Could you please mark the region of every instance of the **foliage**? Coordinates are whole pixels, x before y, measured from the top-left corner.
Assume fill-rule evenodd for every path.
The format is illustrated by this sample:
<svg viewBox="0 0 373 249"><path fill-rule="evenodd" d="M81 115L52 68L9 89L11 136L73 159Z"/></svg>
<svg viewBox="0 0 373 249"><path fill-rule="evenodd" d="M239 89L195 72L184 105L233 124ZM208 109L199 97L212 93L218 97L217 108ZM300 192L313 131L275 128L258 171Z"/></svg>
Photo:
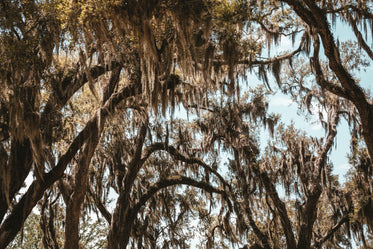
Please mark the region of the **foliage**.
<svg viewBox="0 0 373 249"><path fill-rule="evenodd" d="M198 234L200 248L348 248L352 237L367 248L371 246L373 224L372 213L373 104L371 95L358 80L359 71L368 66L373 57L369 44L373 18L371 1L227 0L150 0L138 1L116 0L85 1L55 0L3 0L0 4L0 247L91 248L190 248L192 235ZM292 98L306 118L317 114L325 132L325 138L313 138L296 127L282 125L279 114L268 113L268 105L275 87ZM333 172L333 163L329 157L341 120L346 120L351 132L351 170L345 184L340 184ZM340 43L333 32L335 23L344 23L353 33L351 39ZM244 84L255 73L265 86L251 88ZM291 39L293 51L278 52L283 39ZM260 144L262 126L270 133L267 149ZM31 212L36 205L41 213ZM25 182L29 175L33 183Z"/></svg>
<svg viewBox="0 0 373 249"><path fill-rule="evenodd" d="M8 247L13 249L19 248L25 248L34 249L41 248L42 246L42 232L39 225L39 217L37 214L34 213L30 214L28 218L24 224L23 228L13 241L11 243Z"/></svg>

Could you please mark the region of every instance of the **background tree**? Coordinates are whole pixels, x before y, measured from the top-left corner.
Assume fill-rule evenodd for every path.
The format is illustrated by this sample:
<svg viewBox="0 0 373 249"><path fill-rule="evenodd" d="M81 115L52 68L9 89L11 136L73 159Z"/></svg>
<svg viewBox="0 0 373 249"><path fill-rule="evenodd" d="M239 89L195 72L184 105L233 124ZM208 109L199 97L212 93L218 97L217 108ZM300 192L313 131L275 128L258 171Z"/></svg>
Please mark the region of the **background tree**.
<svg viewBox="0 0 373 249"><path fill-rule="evenodd" d="M84 230L79 223L94 212L103 217L109 226L108 248L143 247L187 247L185 240L189 231L183 229L193 215L201 217L205 228L210 227L206 236L206 247L213 248L217 244L228 247L227 242L243 246L245 238L254 240L253 248L277 248L285 245L290 248L315 248L339 243L345 245L350 231L364 239L371 226L370 211L371 175L369 170L373 149L371 97L352 75L373 57L365 38L360 30L358 24L366 25L371 19L370 1L214 1L210 0L176 1L45 1L5 0L0 5L0 68L1 72L0 109L0 248L5 248L16 236L39 201L44 247L56 248L61 246L60 225L57 210L64 209L64 248L77 248L84 243ZM320 118L328 135L323 141L309 138L292 128L280 128L266 155L261 155L255 132L256 126L267 126L272 133L276 118L267 114L263 94L260 90L244 96L240 91L247 72L255 72L270 89L268 72L272 72L281 89L288 93L300 93L304 106L319 105L329 114ZM352 145L352 160L357 170L350 178L351 192L343 190L333 176L327 159L340 118L348 119L353 139L363 137L367 150L365 154ZM338 19L347 21L356 37L357 49L350 41L339 47L328 23ZM291 52L270 56L270 51L284 37L291 37L298 46ZM175 109L182 106L199 121L174 120ZM17 196L29 174L34 180L23 195ZM350 219L351 207L350 194L352 199L362 198ZM280 71L287 62L289 67L287 80L281 80ZM110 197L115 191L118 196L114 210L109 209ZM293 62L302 51L309 62ZM231 159L224 168L219 152ZM322 223L324 216L332 216L331 223ZM281 184L285 192L285 198L279 195ZM244 213L245 220L234 219ZM357 172L364 172L365 177L359 177ZM368 61L360 55L366 52ZM312 74L316 81L308 80Z"/></svg>

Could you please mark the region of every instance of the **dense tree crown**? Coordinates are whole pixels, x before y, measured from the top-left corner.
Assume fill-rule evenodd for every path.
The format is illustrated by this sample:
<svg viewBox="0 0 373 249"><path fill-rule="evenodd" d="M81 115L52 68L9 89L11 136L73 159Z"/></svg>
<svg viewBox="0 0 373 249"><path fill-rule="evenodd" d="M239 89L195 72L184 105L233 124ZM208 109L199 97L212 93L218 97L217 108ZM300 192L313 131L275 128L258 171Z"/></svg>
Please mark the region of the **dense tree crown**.
<svg viewBox="0 0 373 249"><path fill-rule="evenodd" d="M365 87L372 82L360 83L359 72L366 69L372 60L373 2L365 0L260 0L88 0L1 0L0 5L0 248L181 248L303 249L316 248L354 248L356 242L360 248L373 248L373 167L373 104L371 94ZM295 125L283 124L280 113L268 113L268 104L276 91L288 95L298 106L300 116L317 116L325 131L325 137L313 137ZM350 169L343 184L338 181L330 155L341 125L348 125L350 133L343 137L350 142L349 162ZM339 41L335 25L343 25L348 37ZM281 47L282 40L291 40L293 45L287 48ZM249 81L256 74L262 85ZM267 146L263 144L263 136L268 138Z"/></svg>

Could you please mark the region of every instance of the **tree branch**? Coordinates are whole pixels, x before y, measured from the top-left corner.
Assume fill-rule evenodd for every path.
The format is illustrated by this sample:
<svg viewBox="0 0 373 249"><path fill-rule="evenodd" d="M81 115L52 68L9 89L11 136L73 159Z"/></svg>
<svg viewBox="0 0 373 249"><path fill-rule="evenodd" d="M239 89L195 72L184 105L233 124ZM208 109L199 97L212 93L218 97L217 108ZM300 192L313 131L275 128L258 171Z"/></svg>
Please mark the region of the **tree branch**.
<svg viewBox="0 0 373 249"><path fill-rule="evenodd" d="M367 44L363 38L363 37L357 26L355 21L352 16L349 12L346 12L347 20L351 26L356 37L360 46L365 50L369 57L373 60L373 52Z"/></svg>
<svg viewBox="0 0 373 249"><path fill-rule="evenodd" d="M363 91L342 64L338 47L336 46L334 37L330 30L329 24L326 17L325 12L318 7L314 1L310 0L305 0L305 2L314 16L314 22L308 22L307 24L315 30L320 35L323 45L325 54L329 61L329 65L338 78L345 90L348 91L354 104L360 109L364 104L363 102L367 103L366 97ZM298 15L300 13L296 11Z"/></svg>
<svg viewBox="0 0 373 249"><path fill-rule="evenodd" d="M65 234L65 243L64 248L66 249L79 247L79 220L81 211L81 207L88 187L88 175L90 163L100 139L107 116L100 117L93 128L92 128L90 137L85 144L85 148L81 151L74 175L73 176L74 181L71 182L73 191L69 201L66 205ZM121 70L121 66L116 66L113 71L109 81L104 89L103 104L113 93L115 86L119 82L119 78Z"/></svg>
<svg viewBox="0 0 373 249"><path fill-rule="evenodd" d="M151 154L157 151L162 150L166 151L172 155L176 160L179 160L189 164L197 164L204 168L206 170L212 173L217 176L224 186L230 187L229 185L221 175L214 169L199 158L195 157L190 157L181 153L176 149L172 146L167 145L164 143L154 143L146 148L143 153L143 155L141 161L144 161L148 159Z"/></svg>
<svg viewBox="0 0 373 249"><path fill-rule="evenodd" d="M334 139L337 133L336 127L337 127L339 120L339 113L336 111L332 109L330 114L328 126L328 134L325 142L321 150L318 154L318 156L315 163L316 165L314 173L313 172L314 181L319 183L320 181L321 171L325 166L327 158L327 154L328 154L334 142Z"/></svg>
<svg viewBox="0 0 373 249"><path fill-rule="evenodd" d="M247 205L246 204L244 209L248 217L249 221L249 223L254 232L257 237L261 242L264 248L265 249L271 249L267 234L263 233L256 224L252 216L252 212L249 206Z"/></svg>
<svg viewBox="0 0 373 249"><path fill-rule="evenodd" d="M313 45L314 47L314 51L313 56L310 61L313 68L316 79L317 84L322 88L323 88L338 96L342 97L346 99L351 99L348 92L346 91L341 87L330 82L326 80L325 79L320 63L319 58L320 43L319 39L317 35L313 35L314 41Z"/></svg>
<svg viewBox="0 0 373 249"><path fill-rule="evenodd" d="M111 227L108 236L108 248L125 248L129 240L130 232L132 228L133 223L132 222L133 218L130 217L130 207L131 203L130 196L134 181L135 181L138 173L142 166L144 162L141 160L141 156L149 122L148 117L146 117L138 131L134 146L134 152L131 160L127 168L127 173L123 179L119 188L119 196L117 200L113 215L112 214Z"/></svg>
<svg viewBox="0 0 373 249"><path fill-rule="evenodd" d="M95 194L94 191L90 185L88 185L88 194L93 200L96 206L100 212L101 214L105 219L108 223L109 225L111 222L111 218L112 218L111 214L107 209L103 202L101 201L100 197Z"/></svg>
<svg viewBox="0 0 373 249"><path fill-rule="evenodd" d="M302 221L299 232L299 236L297 248L300 249L306 249L310 248L314 223L317 217L317 205L322 192L321 177L322 169L326 166L327 155L330 149L334 142L335 137L337 132L336 129L339 119L339 114L332 108L329 118L329 126L328 135L324 144L322 148L319 152L315 162L315 166L314 171L312 177L312 181L309 188L309 195L307 199L305 204L304 213L302 216Z"/></svg>
<svg viewBox="0 0 373 249"><path fill-rule="evenodd" d="M186 185L196 187L204 190L207 192L211 193L215 193L223 195L226 195L226 192L224 190L216 188L205 182L199 181L197 181L191 178L183 176L173 176L165 179L161 179L160 181L155 184L151 185L151 186L146 193L142 196L140 198L136 203L132 209L134 216L135 217L138 212L143 205L155 194L161 189L176 185Z"/></svg>
<svg viewBox="0 0 373 249"><path fill-rule="evenodd" d="M262 65L266 65L271 64L277 61L281 61L292 58L293 57L297 54L301 52L303 49L304 44L305 40L305 34L304 34L298 47L298 48L291 52L286 54L277 56L264 60L257 60L251 61L247 60L239 61L238 64L251 65L251 66Z"/></svg>
<svg viewBox="0 0 373 249"><path fill-rule="evenodd" d="M286 207L284 203L279 197L278 193L275 187L268 176L266 172L260 171L259 166L255 165L252 167L254 171L261 179L267 193L271 198L274 203L279 214L282 226L284 230L285 236L286 238L287 248L291 249L295 249L296 247L296 243L292 227Z"/></svg>
<svg viewBox="0 0 373 249"><path fill-rule="evenodd" d="M349 220L349 215L347 214L345 215L344 215L342 219L336 224L331 228L330 229L322 238L318 239L313 247L314 248L316 249L321 247L324 242L325 242L332 237L334 233L338 231L341 226Z"/></svg>
<svg viewBox="0 0 373 249"><path fill-rule="evenodd" d="M43 132L43 136L48 144L52 142L50 139L52 132L53 125L50 124L50 120L56 120L55 115L60 112L60 110L74 94L77 91L86 83L88 82L88 78L92 79L96 79L107 72L114 68L120 65L114 62L109 66L97 65L89 69L90 77L87 76L86 70L80 71L80 66L79 65L68 73L67 76L62 79L61 82L56 82L54 87L53 92L49 97L46 104L44 109L41 115L41 128ZM45 125L49 124L48 126Z"/></svg>
<svg viewBox="0 0 373 249"><path fill-rule="evenodd" d="M304 1L292 0L282 0L282 2L284 2L294 9L294 10L303 21L309 25L310 23L314 23L316 21L310 10L307 9L302 2Z"/></svg>
<svg viewBox="0 0 373 249"><path fill-rule="evenodd" d="M353 78L352 76L342 64L338 47L337 47L326 16L326 12L320 9L313 0L306 0L302 1L310 8L308 10L303 4L298 1L292 0L281 0L292 6L297 15L298 15L315 31L316 31L321 38L323 44L325 56L328 58L330 68L335 74L345 91L349 93L350 99L356 107L358 109L363 129L362 133L367 146L370 158L373 159L373 135L370 131L373 124L373 106L368 99L364 91ZM303 18L307 12L307 16L311 14L313 18Z"/></svg>

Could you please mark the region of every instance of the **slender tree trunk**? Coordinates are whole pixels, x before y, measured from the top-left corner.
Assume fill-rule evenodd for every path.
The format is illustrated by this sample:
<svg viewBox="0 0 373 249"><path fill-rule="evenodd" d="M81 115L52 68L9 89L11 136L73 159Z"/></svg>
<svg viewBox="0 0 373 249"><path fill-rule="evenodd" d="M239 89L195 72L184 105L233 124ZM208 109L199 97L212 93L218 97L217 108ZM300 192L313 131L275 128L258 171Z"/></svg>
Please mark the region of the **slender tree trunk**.
<svg viewBox="0 0 373 249"><path fill-rule="evenodd" d="M55 227L54 225L55 217L53 204L49 202L49 199L50 195L46 194L45 193L43 202L41 206L40 221L39 223L42 230L43 236L42 241L44 248L49 249L59 249L59 245L57 241ZM49 210L49 215L47 215L46 211L47 207Z"/></svg>
<svg viewBox="0 0 373 249"><path fill-rule="evenodd" d="M66 208L65 229L65 240L64 249L79 248L79 221L81 210L85 195L87 187L88 181L88 172L91 159L92 158L99 139L98 138L97 129L92 132L95 133L93 138L89 139L80 157L79 161L77 165L78 171L75 177L75 184L73 192L70 198Z"/></svg>

